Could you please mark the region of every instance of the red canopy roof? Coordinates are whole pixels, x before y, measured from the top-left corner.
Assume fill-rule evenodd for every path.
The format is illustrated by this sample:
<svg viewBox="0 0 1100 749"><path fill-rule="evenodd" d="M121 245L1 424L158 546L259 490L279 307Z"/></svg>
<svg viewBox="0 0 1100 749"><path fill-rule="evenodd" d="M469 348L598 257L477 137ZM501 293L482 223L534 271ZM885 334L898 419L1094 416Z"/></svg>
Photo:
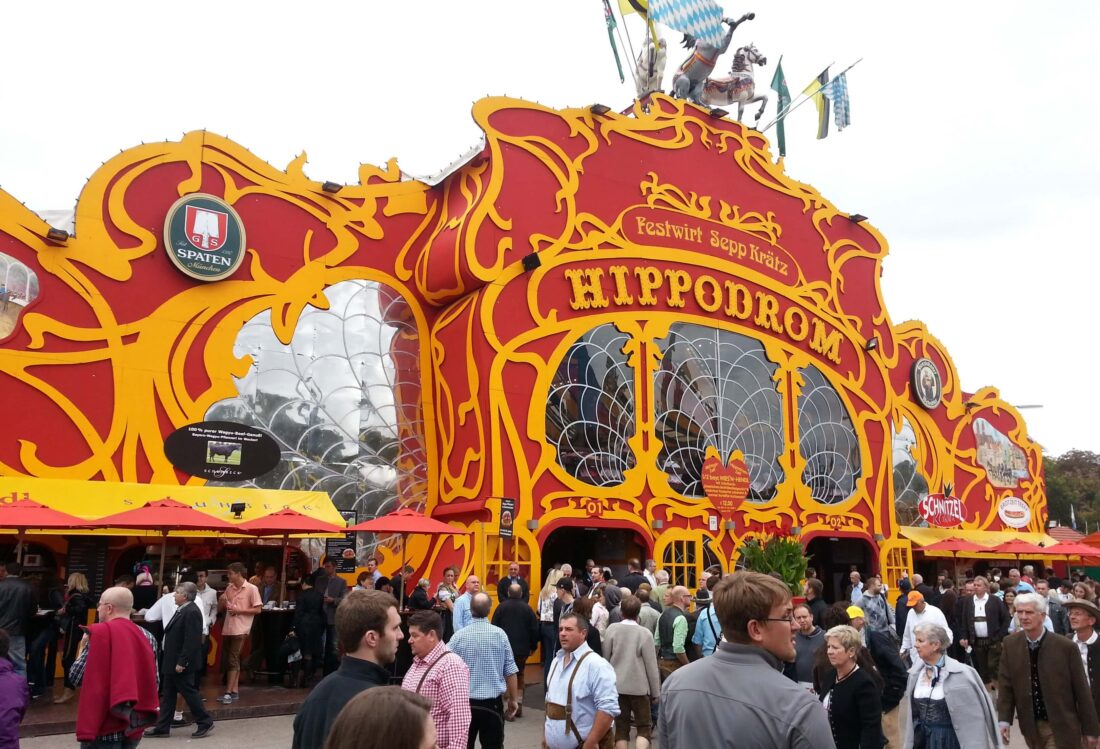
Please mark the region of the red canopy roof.
<svg viewBox="0 0 1100 749"><path fill-rule="evenodd" d="M1046 553L1082 556L1096 556L1100 555L1100 550L1093 546L1084 543L1064 542L1060 542L1045 549Z"/></svg>
<svg viewBox="0 0 1100 749"><path fill-rule="evenodd" d="M434 519L408 508L402 508L392 513L357 524L347 529L348 532L359 532L413 534L445 535L450 534L468 535L468 532Z"/></svg>
<svg viewBox="0 0 1100 749"><path fill-rule="evenodd" d="M143 506L90 521L85 521L85 525L105 528L109 527L148 530L163 532L180 530L238 531L238 526L211 515L195 509L189 505L167 498L146 503Z"/></svg>
<svg viewBox="0 0 1100 749"><path fill-rule="evenodd" d="M958 538L947 538L926 546L921 547L921 551L932 551L957 553L964 552L988 552L990 547L962 539Z"/></svg>
<svg viewBox="0 0 1100 749"><path fill-rule="evenodd" d="M289 508L285 508L274 513L233 526L236 531L261 536L281 536L293 534L324 533L347 533L348 529L331 523L313 518Z"/></svg>
<svg viewBox="0 0 1100 749"><path fill-rule="evenodd" d="M23 499L10 503L0 504L0 527L16 529L38 529L77 528L89 525L89 521L66 513L55 510L32 500Z"/></svg>
<svg viewBox="0 0 1100 749"><path fill-rule="evenodd" d="M1049 549L1021 540L1015 540L1002 543L992 548L992 552L1014 555L1027 555L1042 556L1050 553Z"/></svg>

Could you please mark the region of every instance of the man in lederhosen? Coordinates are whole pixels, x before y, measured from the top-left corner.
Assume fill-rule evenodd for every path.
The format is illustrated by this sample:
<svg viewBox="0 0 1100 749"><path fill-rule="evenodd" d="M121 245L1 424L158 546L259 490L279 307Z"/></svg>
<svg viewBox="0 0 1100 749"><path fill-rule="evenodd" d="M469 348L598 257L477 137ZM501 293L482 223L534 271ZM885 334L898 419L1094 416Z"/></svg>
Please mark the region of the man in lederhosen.
<svg viewBox="0 0 1100 749"><path fill-rule="evenodd" d="M974 666L989 689L993 688L997 682L1002 642L1008 631L1010 619L1007 607L999 597L990 594L988 580L981 575L973 580L974 594L964 598L960 604L962 612L959 645L964 651L970 646Z"/></svg>

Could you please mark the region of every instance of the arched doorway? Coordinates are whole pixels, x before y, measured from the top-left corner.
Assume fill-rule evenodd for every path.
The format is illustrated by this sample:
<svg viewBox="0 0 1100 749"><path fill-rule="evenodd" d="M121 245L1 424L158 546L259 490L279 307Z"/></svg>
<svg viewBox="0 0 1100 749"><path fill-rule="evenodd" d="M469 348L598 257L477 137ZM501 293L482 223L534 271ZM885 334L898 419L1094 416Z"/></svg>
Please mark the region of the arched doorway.
<svg viewBox="0 0 1100 749"><path fill-rule="evenodd" d="M592 559L600 565L611 568L616 577L622 577L627 572L627 561L633 559L644 560L647 555L647 543L636 530L587 526L583 527L564 527L553 530L542 543L542 579L555 564L570 563L575 570L584 570L586 559Z"/></svg>
<svg viewBox="0 0 1100 749"><path fill-rule="evenodd" d="M834 537L818 537L811 540L805 550L811 556L809 566L815 570L824 587L824 599L831 603L844 599L850 573L853 569L857 571L865 578L873 572L874 551L869 542L862 539Z"/></svg>

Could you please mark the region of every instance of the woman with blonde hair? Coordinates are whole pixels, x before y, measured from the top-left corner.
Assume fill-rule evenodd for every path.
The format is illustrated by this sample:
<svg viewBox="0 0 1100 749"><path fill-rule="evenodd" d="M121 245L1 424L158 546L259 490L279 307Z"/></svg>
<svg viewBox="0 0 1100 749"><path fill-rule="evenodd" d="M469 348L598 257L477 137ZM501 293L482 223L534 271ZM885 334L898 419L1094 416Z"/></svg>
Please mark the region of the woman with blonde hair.
<svg viewBox="0 0 1100 749"><path fill-rule="evenodd" d="M431 702L425 697L397 686L384 686L365 690L348 702L339 713L324 745L324 749L434 749L437 745L437 732L430 715Z"/></svg>
<svg viewBox="0 0 1100 749"><path fill-rule="evenodd" d="M862 639L859 631L848 625L840 625L831 628L825 633L826 653L831 668L822 679L822 698L837 749L881 749L886 743L882 728L881 678L859 665L858 656L862 648Z"/></svg>
<svg viewBox="0 0 1100 749"><path fill-rule="evenodd" d="M87 624L88 611L91 606L88 583L84 573L74 572L68 576L65 597L65 605L59 617L58 626L64 638L64 647L62 653L62 663L64 671L64 691L54 700L54 704L63 704L72 699L75 694L75 686L69 678L69 669L76 659L78 646L83 636L81 626Z"/></svg>
<svg viewBox="0 0 1100 749"><path fill-rule="evenodd" d="M547 574L544 585L540 591L538 598L538 611L540 623L540 639L542 651L542 661L544 669L544 684L548 676L550 666L557 649L558 641L558 634L554 617L554 602L557 597L557 583L563 576L562 570L553 567Z"/></svg>
<svg viewBox="0 0 1100 749"><path fill-rule="evenodd" d="M1084 582L1078 582L1073 585L1072 590L1073 597L1077 599L1089 600L1092 604L1097 602L1097 598L1091 587Z"/></svg>

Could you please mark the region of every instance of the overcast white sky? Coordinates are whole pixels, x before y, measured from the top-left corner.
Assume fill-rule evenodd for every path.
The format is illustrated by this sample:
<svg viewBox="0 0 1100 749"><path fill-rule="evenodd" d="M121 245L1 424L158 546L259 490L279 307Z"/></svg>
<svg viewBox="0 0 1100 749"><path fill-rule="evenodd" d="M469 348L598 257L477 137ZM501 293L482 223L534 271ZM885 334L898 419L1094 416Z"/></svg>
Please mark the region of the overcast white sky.
<svg viewBox="0 0 1100 749"><path fill-rule="evenodd" d="M792 94L801 89L825 64L864 61L849 74L853 126L815 142L811 105L790 115L787 170L846 210L866 214L892 245L883 280L892 320L922 319L952 352L967 390L995 384L1010 403L1043 405L1024 412L1031 435L1053 455L1072 448L1100 451L1095 400L1086 391L1100 366L1096 330L1097 269L1095 216L1100 208L1100 154L1095 139L1099 109L1093 87L1100 78L1100 3L1066 1L1041 12L1034 3L771 2L736 6L724 1L728 16L755 10L757 18L737 29L733 47L753 40L769 62L757 80L766 89L780 53ZM0 48L0 186L35 210L71 208L84 182L105 158L142 141L176 139L185 131L204 128L230 137L272 163L283 167L303 149L310 155L306 173L319 180L354 181L361 161L381 165L392 155L409 174L435 173L479 140L469 107L480 96L505 94L557 106L603 102L621 110L634 98L633 82L619 83L607 39L601 0L406 2L19 3L5 6ZM670 48L668 77L683 57L677 33L665 30ZM626 23L637 45L641 24L632 16Z"/></svg>

